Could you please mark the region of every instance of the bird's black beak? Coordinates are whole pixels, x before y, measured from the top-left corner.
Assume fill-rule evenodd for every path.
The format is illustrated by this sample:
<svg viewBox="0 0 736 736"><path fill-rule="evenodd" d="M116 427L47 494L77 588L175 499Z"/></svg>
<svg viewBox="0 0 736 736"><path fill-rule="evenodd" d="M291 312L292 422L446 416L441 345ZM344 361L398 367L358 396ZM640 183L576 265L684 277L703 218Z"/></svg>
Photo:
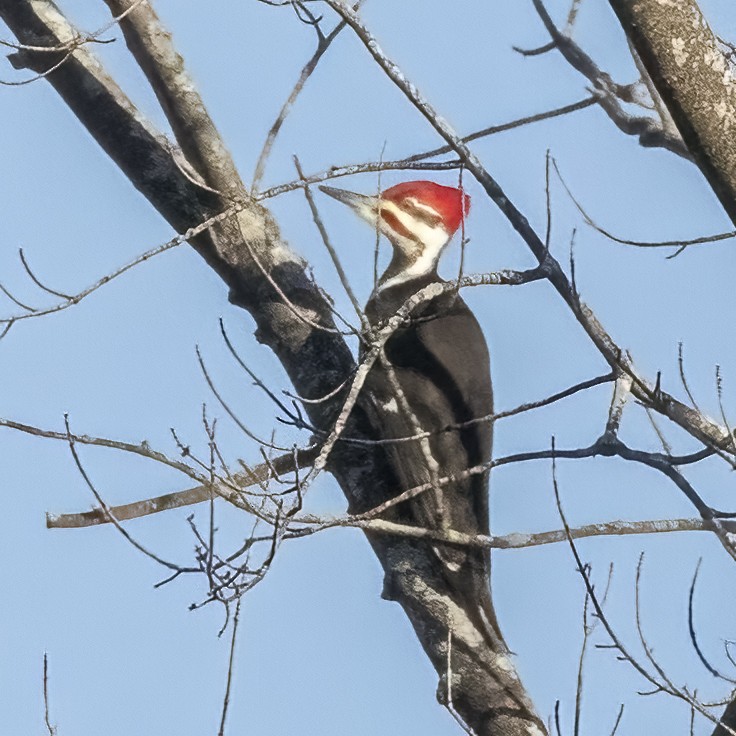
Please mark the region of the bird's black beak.
<svg viewBox="0 0 736 736"><path fill-rule="evenodd" d="M349 206L360 215L365 218L368 212L374 211L378 203L378 197L361 194L324 185L320 185L319 188L322 192L343 203Z"/></svg>

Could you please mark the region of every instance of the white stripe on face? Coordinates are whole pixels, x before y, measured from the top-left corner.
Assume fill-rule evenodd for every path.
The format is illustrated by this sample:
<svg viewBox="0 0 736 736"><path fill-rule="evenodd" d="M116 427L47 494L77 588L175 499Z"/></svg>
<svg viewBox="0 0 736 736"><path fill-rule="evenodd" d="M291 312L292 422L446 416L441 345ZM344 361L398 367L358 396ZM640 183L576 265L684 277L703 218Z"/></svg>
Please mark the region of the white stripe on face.
<svg viewBox="0 0 736 736"><path fill-rule="evenodd" d="M423 213L416 216L390 201L383 201L381 205L380 230L391 242L394 249L402 253L408 265L402 272L382 283L380 288L385 288L429 273L435 269L442 251L451 237L441 224L430 225ZM427 214L434 218L440 217L433 209L417 203L427 210ZM420 210L420 207L411 204L409 209Z"/></svg>
<svg viewBox="0 0 736 736"><path fill-rule="evenodd" d="M429 225L443 224L443 217L432 207L422 202L414 197L408 197L404 202L407 207L410 211L413 210L415 215L419 215L421 219L425 219Z"/></svg>
<svg viewBox="0 0 736 736"><path fill-rule="evenodd" d="M380 206L381 215L380 219L382 232L388 237L391 242L411 259L427 256L436 260L449 240L449 235L442 224L439 215L432 209L422 205L420 211L415 214L410 211L416 207L412 204L405 208L389 201L383 201ZM424 216L423 210L427 211L427 217Z"/></svg>

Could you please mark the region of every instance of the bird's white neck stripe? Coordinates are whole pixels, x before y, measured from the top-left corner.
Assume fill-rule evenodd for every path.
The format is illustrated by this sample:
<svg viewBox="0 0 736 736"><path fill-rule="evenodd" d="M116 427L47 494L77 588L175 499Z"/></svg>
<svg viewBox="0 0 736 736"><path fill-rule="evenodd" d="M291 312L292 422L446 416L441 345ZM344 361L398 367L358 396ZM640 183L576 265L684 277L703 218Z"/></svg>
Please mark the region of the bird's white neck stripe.
<svg viewBox="0 0 736 736"><path fill-rule="evenodd" d="M381 230L391 241L394 252L393 268L388 269L395 274L384 280L379 281L377 289L379 291L410 281L433 272L443 248L449 240L449 236L443 225L439 222L430 224L422 214L412 214L411 208L439 218L438 214L430 207L410 198L407 204L411 206L408 210L388 200L381 207L391 215L392 219L383 214Z"/></svg>
<svg viewBox="0 0 736 736"><path fill-rule="evenodd" d="M401 271L383 282L378 284L377 290L380 291L428 274L435 268L437 256L436 252L426 251L407 269Z"/></svg>

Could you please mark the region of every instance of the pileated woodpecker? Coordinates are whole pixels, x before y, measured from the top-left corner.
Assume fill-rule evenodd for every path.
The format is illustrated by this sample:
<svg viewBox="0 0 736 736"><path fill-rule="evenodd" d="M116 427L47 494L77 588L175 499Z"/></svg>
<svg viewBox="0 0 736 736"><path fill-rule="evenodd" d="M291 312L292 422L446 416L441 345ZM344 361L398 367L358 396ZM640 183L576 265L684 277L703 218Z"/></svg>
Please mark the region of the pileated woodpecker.
<svg viewBox="0 0 736 736"><path fill-rule="evenodd" d="M407 522L435 530L453 530L472 535L489 534L488 471L462 475L465 471L488 462L491 458L493 406L488 347L476 318L454 289L418 306L405 324L388 339L381 359L374 364L364 387L373 403L380 407L384 439L417 437L410 441L384 444L387 460L399 485L395 493L428 483L431 488L399 506L394 515ZM423 180L398 184L374 197L325 186L319 189L349 206L362 218L387 237L394 249L390 264L379 280L364 310L372 327L390 318L412 295L433 282L444 283L436 271L440 255L465 218L471 200L462 190ZM490 598L490 557L487 550L439 543L432 546L454 597L497 651L506 649Z"/></svg>

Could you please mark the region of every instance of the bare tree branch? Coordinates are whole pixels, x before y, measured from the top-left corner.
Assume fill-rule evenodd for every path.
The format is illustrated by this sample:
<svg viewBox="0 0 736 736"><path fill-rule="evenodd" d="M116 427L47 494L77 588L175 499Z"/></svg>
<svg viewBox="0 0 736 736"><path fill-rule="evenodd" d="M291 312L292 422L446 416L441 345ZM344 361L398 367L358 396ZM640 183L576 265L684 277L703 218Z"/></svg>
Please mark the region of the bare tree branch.
<svg viewBox="0 0 736 736"><path fill-rule="evenodd" d="M65 63L48 75L48 80L101 146L135 185L145 192L152 204L181 232L207 218L202 216L207 204L212 204L211 195L198 189L176 164L169 143L139 113L117 84L107 74L87 47L77 47ZM22 42L30 46L10 56L15 67L25 67L44 73L58 61L58 54L35 51L31 47L63 45L76 39L78 34L51 1L29 2L25 0L0 0L0 16ZM205 246L208 238L204 236L198 240ZM210 208L207 214L216 214L216 208Z"/></svg>
<svg viewBox="0 0 736 736"><path fill-rule="evenodd" d="M310 519L296 518L294 522L306 524L304 528L292 530L285 535L285 539L301 538L331 528L357 528L372 532L451 543L455 545L495 549L523 549L565 542L567 537L564 529L532 533L517 532L489 537L467 535L451 530L442 531L407 525L380 519L370 519L348 516L334 519ZM707 523L698 518L684 518L640 521L614 521L590 524L569 528L573 539L601 537L673 533L673 532L712 531ZM725 527L736 532L736 524L731 521L723 521Z"/></svg>
<svg viewBox="0 0 736 736"><path fill-rule="evenodd" d="M692 238L673 240L646 241L623 238L614 234L610 231L597 224L584 208L578 199L573 193L560 171L557 162L553 159L553 167L565 191L587 225L614 242L621 244L644 248L652 248L671 247L676 248L676 252L666 257L670 259L680 254L686 248L693 245L718 242L736 237L736 231L730 231L707 236Z"/></svg>
<svg viewBox="0 0 736 736"><path fill-rule="evenodd" d="M110 512L109 508L93 483L82 463L76 448L76 436L71 433L68 416L65 416L66 433L69 448L77 468L85 483L92 493L103 511L109 518L112 524L128 543L143 554L167 569L179 572L195 570L164 559L140 543L128 532Z"/></svg>
<svg viewBox="0 0 736 736"><path fill-rule="evenodd" d="M109 508L110 512L119 522L148 515L175 508L201 503L209 498L210 488L206 483L189 489ZM294 455L289 453L253 467L246 473L234 473L232 482L240 490L257 485L273 476L273 473L284 474L294 471ZM85 512L65 514L47 514L46 522L47 528L79 528L107 523L110 521L100 507ZM316 455L316 448L311 448L297 452L298 467L309 467ZM220 483L215 485L216 493L227 500L239 500L238 493L228 485Z"/></svg>
<svg viewBox="0 0 736 736"><path fill-rule="evenodd" d="M43 661L43 689L44 711L44 722L49 736L56 736L57 732L56 726L52 724L50 719L49 696L49 690L48 686L49 682L48 671L48 657L46 652L44 652Z"/></svg>
<svg viewBox="0 0 736 736"><path fill-rule="evenodd" d="M656 0L644 0L634 3L624 0L610 0L610 4L668 109L687 147L732 221L736 224L736 144L733 139L736 128L736 83L727 59L695 0L680 0L675 3L663 3Z"/></svg>
<svg viewBox="0 0 736 736"><path fill-rule="evenodd" d="M345 27L345 23L341 20L328 35L319 34L317 47L313 55L304 66L296 83L280 110L276 119L269 130L256 164L251 189L253 193L257 192L264 174L266 163L276 139L290 111L307 82L309 78L313 73L322 57L335 39Z"/></svg>
<svg viewBox="0 0 736 736"><path fill-rule="evenodd" d="M258 339L273 348L296 387L320 444L311 460L313 469L302 477L296 452L290 468L297 471L295 494L265 517L272 533L264 539L270 551L256 570L215 553L212 514L207 532L192 527L200 546L199 570L209 577L208 600L233 601L265 575L281 542L319 525L319 521L297 513L308 482L325 468L334 472L349 499L351 516L331 523L364 528L387 573L385 597L400 601L438 673L462 674L460 686L448 682L453 708L475 733L484 736L501 732L538 735L545 732L508 658L487 648L428 552L432 531L397 524L391 513L403 498L426 491L419 487L396 495L388 462L380 451L382 416L361 384L386 339L417 304L435 294L415 295L388 325L380 325L363 364L357 367L334 321L331 309L305 270L305 263L282 241L273 218L249 195L171 40L151 8L128 0L105 0L113 13L120 16L127 43L164 109L181 148L181 155L144 119L83 46L54 53L35 51L30 45L69 44L76 34L50 0L0 0L0 14L27 46L14 56L15 63L44 75L119 166L180 233L217 217L216 225L193 236L193 244L229 286L232 302L251 311L258 325ZM434 168L467 168L511 223L539 262L536 269L460 279L452 288L480 284L520 283L545 277L563 298L619 381L638 401L672 419L707 446L687 459L687 463L710 455L714 447L727 454L735 451L730 431L678 401L636 374L632 363L578 297L575 285L487 170L382 51L356 14L342 0L325 0L357 34L377 62L460 157ZM588 449L568 451L571 458L583 453L615 455L656 468L676 484L701 513L700 525L715 533L732 555L731 529L681 474L676 458L631 450L616 439L623 403L614 401L605 437ZM170 464L195 479L201 487L184 493L205 493L214 509L213 494L221 485L231 488L233 500L255 478L250 473L221 477L217 466L225 464L214 443L214 429L211 425L209 462L196 459L203 472L185 463ZM76 453L75 443L84 441L67 431L66 437L80 472L97 497L104 516L118 520L95 490ZM290 3L303 20L315 25L319 22L302 3ZM497 539L456 539L456 543L495 546ZM499 459L494 464L544 457L544 452ZM145 502L155 511L173 501L171 496ZM269 478L276 461L260 466L261 480ZM634 533L635 526L623 525L620 533ZM395 168L411 168L412 161L403 161ZM0 425L28 430L7 420ZM305 177L290 187L307 187ZM228 576L233 569L239 577L234 583ZM422 440L418 432L406 442ZM57 439L60 433L39 433ZM247 543L238 553L248 555Z"/></svg>
<svg viewBox="0 0 736 736"><path fill-rule="evenodd" d="M234 658L236 645L236 641L240 619L240 609L242 598L238 598L232 626L232 634L229 654L225 693L223 697L223 703L220 726L218 732L218 736L224 736L232 683L234 668Z"/></svg>
<svg viewBox="0 0 736 736"><path fill-rule="evenodd" d="M313 184L336 178L363 173L381 172L389 170L440 171L459 169L462 165L461 161L455 160L439 162L429 162L424 159L453 151L452 146L443 146L432 150L412 155L400 160L371 162L342 166L333 166L326 171L309 175L294 181L275 186L253 195L256 200L261 201ZM468 142L544 120L560 116L589 107L597 103L597 97L589 97L575 103L541 113L524 117L510 122L485 128L468 135L463 140Z"/></svg>
<svg viewBox="0 0 736 736"><path fill-rule="evenodd" d="M533 0L534 6L552 39L552 46L558 50L569 64L589 81L601 107L618 128L625 134L637 136L641 145L647 147L661 147L690 160L691 154L678 134L650 116L633 116L628 113L622 103L627 90L615 83L609 75L601 70L589 55L566 33L559 30L552 20L542 0Z"/></svg>
<svg viewBox="0 0 736 736"><path fill-rule="evenodd" d="M205 107L193 81L186 71L183 60L171 43L171 36L161 24L150 3L139 5L136 0L105 0L113 15L120 16L128 12L119 22L129 49L155 92L187 161L209 186L226 196L242 196L245 192L232 159Z"/></svg>
<svg viewBox="0 0 736 736"><path fill-rule="evenodd" d="M273 458L262 464L248 468L246 473L236 474L229 480L230 487L218 487L218 494L231 502L236 494L232 488L244 489L254 485L261 485L269 478L292 472L297 468L305 468L312 464L317 455L318 446L299 449L295 457L293 452ZM209 498L210 488L206 485L201 485L182 491L174 492L114 507L110 510L116 518L122 521L153 514L175 508L201 503ZM466 427L479 421L496 421L549 405L582 391L613 380L613 374L609 373L577 384L541 400L524 403L512 409L501 411L491 416L478 418L459 424L454 424L442 429L448 431ZM94 509L86 512L63 514L47 514L47 528L77 528L108 523L108 519L101 509ZM373 446L409 442L434 434L429 431L417 435L401 438L366 440L343 436L339 441ZM223 334L231 351L236 354L223 328ZM704 451L702 457L708 457L712 451ZM686 460L696 462L700 455ZM30 431L43 432L24 425ZM678 462L677 458L672 458L672 462Z"/></svg>
<svg viewBox="0 0 736 736"><path fill-rule="evenodd" d="M592 106L598 103L599 99L597 95L593 95L576 102L547 111L527 116L505 123L487 127L461 138L466 143L503 132L546 120L566 115ZM408 163L425 159L452 152L452 146L446 145L427 151L409 156L405 159Z"/></svg>
<svg viewBox="0 0 736 736"><path fill-rule="evenodd" d="M18 321L45 316L64 310L77 304L102 287L129 271L154 257L193 239L232 216L237 210L237 205L221 213L213 216L162 244L154 247L136 257L127 263L106 274L91 285L73 295L68 295L49 289L38 281L30 270L21 251L21 257L28 273L37 285L44 290L55 295L60 296L63 300L49 307L40 309L33 309L18 302L9 293L5 292L14 302L23 308L24 312L6 317L0 317L0 324L5 324L9 327ZM5 290L0 284L0 289Z"/></svg>

